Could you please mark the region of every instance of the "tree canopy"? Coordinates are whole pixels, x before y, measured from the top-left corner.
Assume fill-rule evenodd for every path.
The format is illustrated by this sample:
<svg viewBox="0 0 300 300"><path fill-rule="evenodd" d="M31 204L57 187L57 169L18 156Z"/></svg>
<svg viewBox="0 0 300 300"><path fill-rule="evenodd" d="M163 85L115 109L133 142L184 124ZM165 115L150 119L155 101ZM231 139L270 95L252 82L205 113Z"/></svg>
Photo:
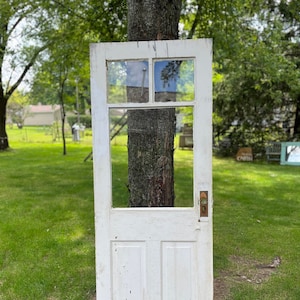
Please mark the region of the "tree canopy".
<svg viewBox="0 0 300 300"><path fill-rule="evenodd" d="M6 124L6 110L8 100L21 83L33 78L35 82L34 90L41 92L34 97L48 98L51 93L52 102L58 102L58 95L64 95L67 81L69 77L80 78L83 86L87 89L88 44L94 41L104 41L119 40L125 35L126 25L124 19L126 15L123 2L119 1L59 1L55 0L49 1L41 1L0 0L0 149L7 149L9 145L5 128ZM51 86L46 89L47 94L41 93L42 87L38 83L44 84L47 77ZM61 88L53 92L55 86ZM35 71L29 77L30 71ZM64 86L62 91L62 81L64 81ZM87 92L83 92L86 98Z"/></svg>
<svg viewBox="0 0 300 300"><path fill-rule="evenodd" d="M228 136L234 145L233 151L240 146L250 146L263 149L266 141L275 140L287 140L297 138L298 133L296 129L297 111L299 104L299 66L297 62L299 55L293 50L299 46L299 36L295 35L297 27L294 19L288 20L282 11L282 7L292 6L292 2L288 3L280 2L270 2L250 17L241 18L241 29L236 33L238 37L236 45L237 50L234 56L230 56L216 64L216 69L221 75L222 79L215 83L214 110L221 120L215 126L216 136ZM291 39L291 32L294 33Z"/></svg>
<svg viewBox="0 0 300 300"><path fill-rule="evenodd" d="M179 38L195 38L208 37L214 39L214 65L218 80L214 83L214 98L215 134L221 139L229 135L235 145L251 145L259 141L262 147L265 140L297 139L300 133L299 42L300 28L299 1L295 0L221 1L194 0L182 2L179 30ZM33 102L49 103L58 102L59 88L62 73L66 76L63 91L65 104L75 102L76 80L79 86L80 97L88 106L89 100L89 43L102 41L127 41L127 1L71 0L63 1L59 0L43 1L0 0L0 130L1 150L9 146L5 128L6 105L9 98L22 82L31 80L31 98Z"/></svg>

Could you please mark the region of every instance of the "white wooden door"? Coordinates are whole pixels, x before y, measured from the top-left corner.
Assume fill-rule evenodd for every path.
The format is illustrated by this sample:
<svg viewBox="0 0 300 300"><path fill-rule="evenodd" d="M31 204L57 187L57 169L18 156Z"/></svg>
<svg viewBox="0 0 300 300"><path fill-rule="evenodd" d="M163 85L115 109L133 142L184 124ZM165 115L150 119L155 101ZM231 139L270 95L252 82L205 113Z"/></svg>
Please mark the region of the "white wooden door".
<svg viewBox="0 0 300 300"><path fill-rule="evenodd" d="M91 84L92 106L95 214L96 246L96 287L98 300L123 300L127 299L140 300L186 300L213 299L212 232L212 67L212 52L211 39L195 40L158 41L117 43L100 43L91 45ZM191 108L193 112L193 150L185 150L193 152L193 183L191 187L192 203L189 207L116 208L112 206L113 200L110 123L110 114L112 110L122 113L132 109L160 109L173 106L179 111L181 106ZM176 101L171 99L160 101L157 97L160 91L156 84L156 69L165 62L185 62L192 88L192 92ZM124 65L127 69L126 78L127 85L135 85L136 77L140 88L147 90L144 103L133 103L118 96L124 88ZM121 84L113 91L113 97L110 98L111 89L109 81L112 73L116 71L120 73Z"/></svg>

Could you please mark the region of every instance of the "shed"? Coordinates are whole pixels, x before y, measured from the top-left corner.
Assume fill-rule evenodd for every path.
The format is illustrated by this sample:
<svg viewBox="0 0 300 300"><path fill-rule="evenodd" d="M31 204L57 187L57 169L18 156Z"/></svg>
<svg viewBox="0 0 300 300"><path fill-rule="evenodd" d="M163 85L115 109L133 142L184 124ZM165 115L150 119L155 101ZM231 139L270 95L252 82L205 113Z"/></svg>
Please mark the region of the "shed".
<svg viewBox="0 0 300 300"><path fill-rule="evenodd" d="M27 109L27 116L24 121L24 125L27 126L49 126L53 124L53 122L56 122L61 120L61 118L60 105L54 104L56 105L45 105L39 104L37 105L29 105Z"/></svg>

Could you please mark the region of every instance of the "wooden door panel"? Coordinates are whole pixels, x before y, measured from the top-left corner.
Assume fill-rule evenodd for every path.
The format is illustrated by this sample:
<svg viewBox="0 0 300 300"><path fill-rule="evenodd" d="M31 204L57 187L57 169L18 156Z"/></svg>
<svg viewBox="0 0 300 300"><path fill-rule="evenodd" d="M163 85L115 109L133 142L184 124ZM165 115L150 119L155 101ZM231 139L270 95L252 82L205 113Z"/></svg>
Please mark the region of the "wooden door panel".
<svg viewBox="0 0 300 300"><path fill-rule="evenodd" d="M121 242L112 242L112 266L113 272L112 277L113 295L114 299L144 299L146 288L146 274L147 270L146 265L146 242L128 241L123 241Z"/></svg>

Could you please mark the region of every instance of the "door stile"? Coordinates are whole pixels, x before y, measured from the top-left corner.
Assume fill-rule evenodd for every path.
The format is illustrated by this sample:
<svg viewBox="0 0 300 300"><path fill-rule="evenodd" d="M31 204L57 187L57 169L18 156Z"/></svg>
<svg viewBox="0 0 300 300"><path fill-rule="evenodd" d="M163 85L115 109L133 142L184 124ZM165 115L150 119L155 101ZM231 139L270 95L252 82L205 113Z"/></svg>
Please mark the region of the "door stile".
<svg viewBox="0 0 300 300"><path fill-rule="evenodd" d="M212 268L213 262L213 238L212 227L213 223L212 216L213 205L212 192L212 70L211 66L212 62L211 42L206 40L207 46L200 49L203 52L196 61L196 83L197 89L195 90L196 98L194 109L194 190L195 204L201 229L198 236L198 249L199 253L198 268L202 270L199 273L199 280L200 284L199 293L200 299L213 299L213 272ZM200 217L200 192L204 191L208 193L208 217ZM204 68L205 72L202 71Z"/></svg>
<svg viewBox="0 0 300 300"><path fill-rule="evenodd" d="M93 167L94 179L98 179L94 184L94 207L95 223L96 271L96 285L97 295L101 295L102 299L112 299L111 290L111 268L107 266L107 262L111 262L111 244L106 242L110 239L109 226L109 220L111 205L111 176L107 176L111 173L110 152L109 119L108 108L106 102L107 89L105 80L106 76L106 69L104 53L97 50L98 46L95 44L91 46L91 60L93 63L91 66L91 94L93 101L92 117L93 139L94 150L97 149L97 151L93 151ZM101 231L96 229L101 227ZM106 112L100 114L99 112Z"/></svg>

